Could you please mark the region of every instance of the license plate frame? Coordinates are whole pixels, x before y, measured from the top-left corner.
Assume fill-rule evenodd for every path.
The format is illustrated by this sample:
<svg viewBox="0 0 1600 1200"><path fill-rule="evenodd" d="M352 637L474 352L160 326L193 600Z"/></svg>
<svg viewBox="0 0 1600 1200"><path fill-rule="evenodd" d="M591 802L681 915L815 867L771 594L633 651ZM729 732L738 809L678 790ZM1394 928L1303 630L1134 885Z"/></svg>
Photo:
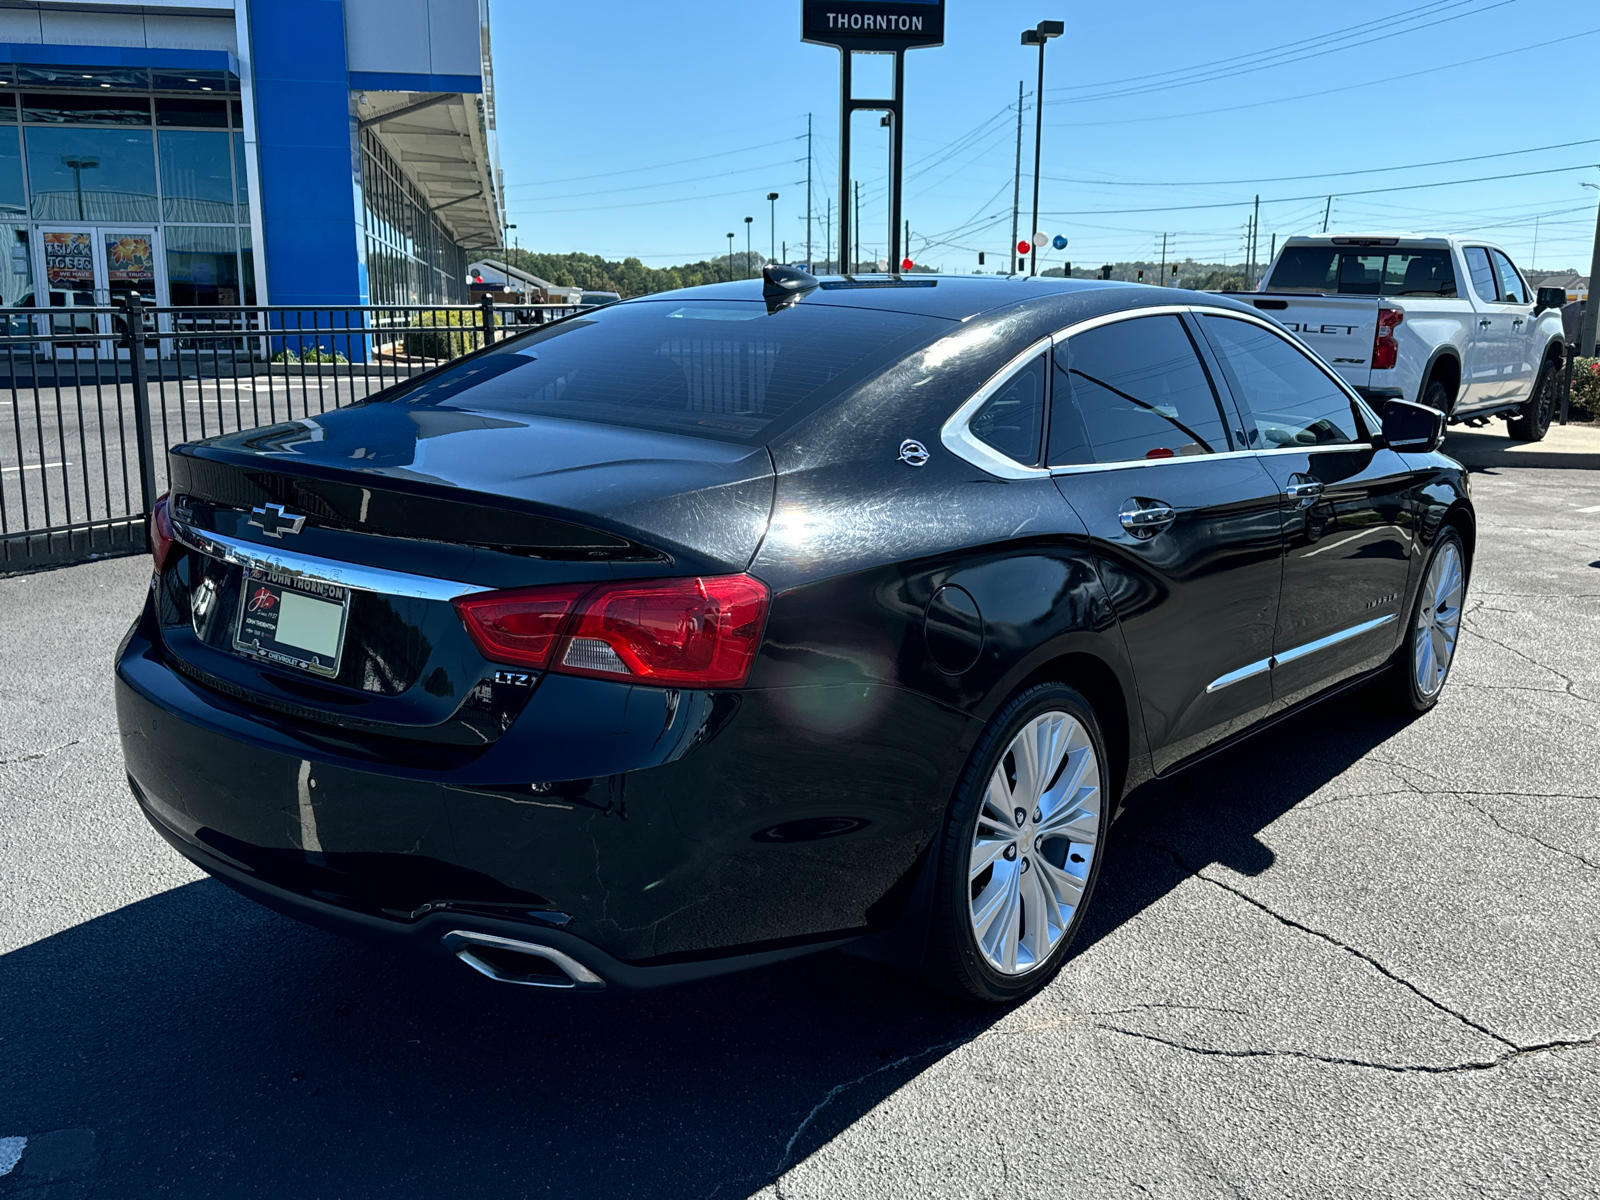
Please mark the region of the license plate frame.
<svg viewBox="0 0 1600 1200"><path fill-rule="evenodd" d="M234 651L252 659L289 667L330 679L338 675L348 628L351 589L250 566L243 569L238 608L233 625L232 642ZM283 640L278 636L286 611L294 623L290 633L301 641ZM336 630L330 624L334 614L323 609L338 607ZM331 649L327 644L329 632L333 633Z"/></svg>

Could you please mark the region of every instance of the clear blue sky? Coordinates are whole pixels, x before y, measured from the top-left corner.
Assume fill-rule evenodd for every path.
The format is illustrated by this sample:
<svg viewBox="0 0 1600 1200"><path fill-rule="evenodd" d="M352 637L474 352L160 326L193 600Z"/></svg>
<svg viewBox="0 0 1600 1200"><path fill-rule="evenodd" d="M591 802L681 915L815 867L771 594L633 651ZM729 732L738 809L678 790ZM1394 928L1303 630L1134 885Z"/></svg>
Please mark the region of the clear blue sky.
<svg viewBox="0 0 1600 1200"><path fill-rule="evenodd" d="M1049 17L1064 20L1068 31L1047 48L1040 226L1071 239L1063 257L1080 266L1158 256L1165 232L1172 258L1240 262L1251 199L1261 194L1261 240L1320 230L1328 193L1334 197L1331 228L1480 232L1508 247L1524 267L1588 269L1598 193L1579 181L1600 182L1600 7L1591 0L1353 0L1330 6L1249 1L1070 5L1049 0L948 0L946 45L907 55L906 205L917 261L968 272L984 249L991 269L1003 260L1009 238L1018 80L1026 82L1021 228L1029 223L1036 51L1019 45L1019 31ZM837 195L838 52L799 42L800 0L704 0L659 2L491 0L500 152L515 234L523 249L637 256L655 267L725 254L730 229L743 249L748 214L757 250L768 249L768 191L777 191L776 236L797 260L805 251L806 114L813 114L814 253L822 257L822 211ZM884 253L886 142L875 117L857 116L856 161L862 196L863 252ZM1546 173L1448 186L1446 182L1530 172Z"/></svg>

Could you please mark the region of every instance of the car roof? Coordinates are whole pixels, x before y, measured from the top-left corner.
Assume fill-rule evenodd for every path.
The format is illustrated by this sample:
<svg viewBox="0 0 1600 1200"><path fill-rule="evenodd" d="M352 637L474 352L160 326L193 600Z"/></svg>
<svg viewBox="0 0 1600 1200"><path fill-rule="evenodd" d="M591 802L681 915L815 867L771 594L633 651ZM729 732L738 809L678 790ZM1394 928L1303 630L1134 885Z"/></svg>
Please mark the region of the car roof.
<svg viewBox="0 0 1600 1200"><path fill-rule="evenodd" d="M1110 290L1142 290L1141 285L1104 281L1049 277L920 274L903 276L885 275L819 276L820 287L803 294L800 303L903 312L962 321L989 311L1037 298ZM631 299L624 303L690 299L762 300L763 281L754 279L693 287Z"/></svg>

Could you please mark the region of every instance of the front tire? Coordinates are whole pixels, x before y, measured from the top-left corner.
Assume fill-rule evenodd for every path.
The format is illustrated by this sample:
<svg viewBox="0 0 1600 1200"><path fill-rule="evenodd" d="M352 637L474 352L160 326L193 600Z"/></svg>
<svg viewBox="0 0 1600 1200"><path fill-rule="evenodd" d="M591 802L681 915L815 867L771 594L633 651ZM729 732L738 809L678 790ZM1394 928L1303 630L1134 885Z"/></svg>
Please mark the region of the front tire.
<svg viewBox="0 0 1600 1200"><path fill-rule="evenodd" d="M1076 689L1049 681L1026 689L1004 705L989 723L973 751L950 806L942 836L926 973L936 987L959 998L1009 1004L1027 998L1045 986L1059 969L1081 924L1093 891L1112 806L1107 750L1093 710Z"/></svg>
<svg viewBox="0 0 1600 1200"><path fill-rule="evenodd" d="M1452 406L1452 400L1448 389L1440 379L1430 379L1421 396L1420 403L1436 409L1448 417Z"/></svg>
<svg viewBox="0 0 1600 1200"><path fill-rule="evenodd" d="M1411 608L1407 631L1389 671L1388 690L1395 704L1404 713L1421 714L1432 708L1438 701L1452 664L1459 638L1468 574L1468 564L1462 539L1456 528L1446 526L1439 534L1423 572L1422 583Z"/></svg>
<svg viewBox="0 0 1600 1200"><path fill-rule="evenodd" d="M1547 359L1542 366L1529 399L1519 411L1507 420L1507 435L1516 441L1534 442L1542 440L1547 432L1553 416L1558 398L1558 385L1559 373L1555 359Z"/></svg>

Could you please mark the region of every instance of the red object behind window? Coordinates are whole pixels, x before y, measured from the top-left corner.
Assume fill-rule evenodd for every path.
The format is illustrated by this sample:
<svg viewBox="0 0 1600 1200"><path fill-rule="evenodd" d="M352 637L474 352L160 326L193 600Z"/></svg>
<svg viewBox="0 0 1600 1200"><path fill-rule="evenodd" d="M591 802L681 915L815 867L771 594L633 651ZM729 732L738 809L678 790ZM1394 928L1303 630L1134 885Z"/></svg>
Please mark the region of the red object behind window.
<svg viewBox="0 0 1600 1200"><path fill-rule="evenodd" d="M1398 346L1392 331L1403 321L1403 312L1396 309L1380 307L1378 311L1377 324L1372 356L1372 370L1387 370L1395 367L1398 355Z"/></svg>
<svg viewBox="0 0 1600 1200"><path fill-rule="evenodd" d="M169 510L170 493L164 493L154 502L149 519L149 544L154 566L157 573L163 571L175 545L175 535L171 524Z"/></svg>
<svg viewBox="0 0 1600 1200"><path fill-rule="evenodd" d="M487 659L568 674L669 686L738 687L746 681L759 645L770 594L763 583L745 574L516 589L466 596L454 601L469 634Z"/></svg>

